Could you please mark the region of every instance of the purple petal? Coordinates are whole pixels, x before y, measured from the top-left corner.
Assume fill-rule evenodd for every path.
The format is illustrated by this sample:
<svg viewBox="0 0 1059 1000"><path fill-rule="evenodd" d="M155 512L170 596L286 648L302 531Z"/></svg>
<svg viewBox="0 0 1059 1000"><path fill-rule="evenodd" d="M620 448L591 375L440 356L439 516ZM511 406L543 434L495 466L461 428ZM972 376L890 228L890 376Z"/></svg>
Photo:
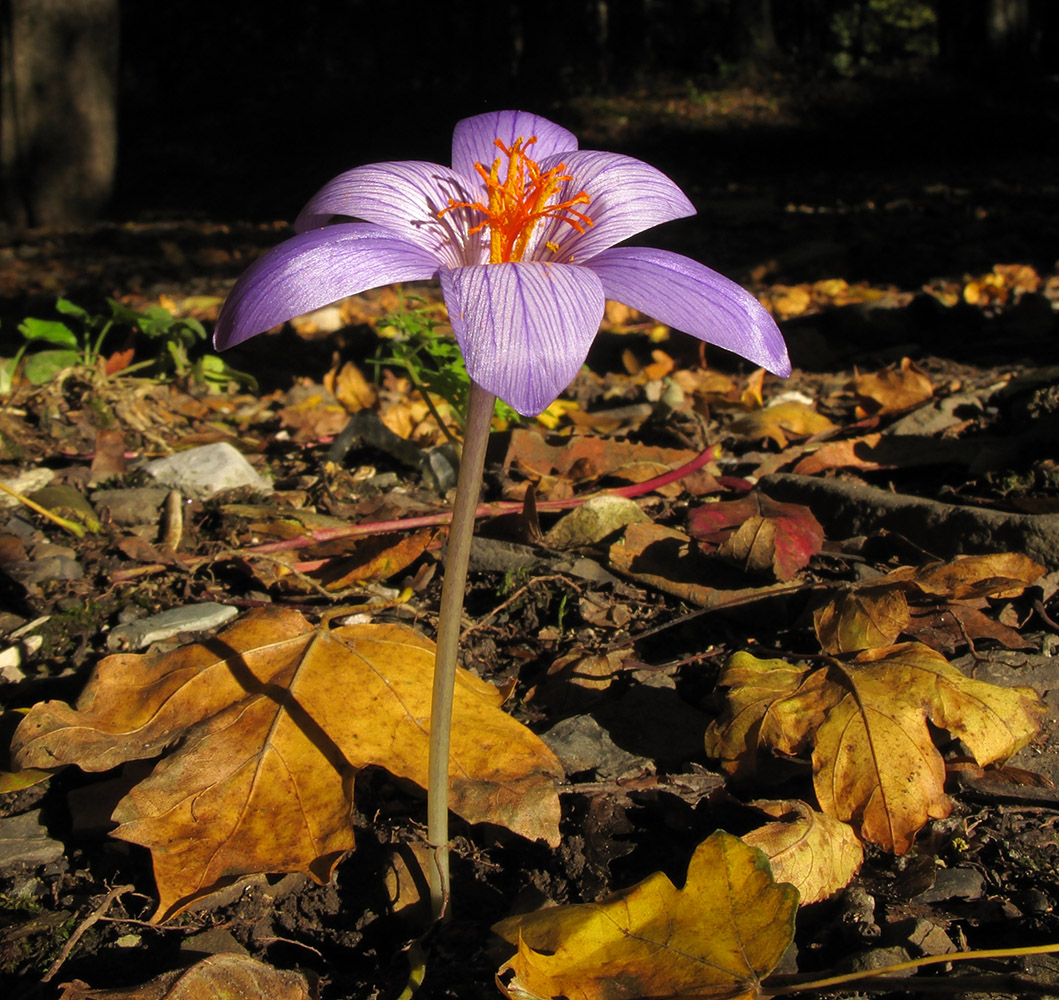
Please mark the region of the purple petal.
<svg viewBox="0 0 1059 1000"><path fill-rule="evenodd" d="M498 138L509 148L516 139L537 136L537 141L531 148L533 158L538 161L551 155L578 149L578 142L573 133L535 114L518 111L498 111L484 114L462 120L455 125L452 147L452 164L455 171L468 178L477 178L475 163L481 163L488 168L501 153L494 144Z"/></svg>
<svg viewBox="0 0 1059 1000"><path fill-rule="evenodd" d="M447 167L423 161L405 161L366 165L347 171L325 184L302 209L294 223L295 232L303 232L323 225L335 214L364 220L392 230L394 234L434 254L445 266L454 267L479 262L486 254L486 242L481 235L468 236L466 231L482 219L480 214L468 209L455 209L438 219L438 212L447 207L450 200L472 202L481 197L478 187L471 188L456 172Z"/></svg>
<svg viewBox="0 0 1059 1000"><path fill-rule="evenodd" d="M284 321L353 294L385 284L433 278L439 267L436 256L380 227L356 223L338 224L295 236L262 255L235 283L220 313L214 332L214 347L225 350Z"/></svg>
<svg viewBox="0 0 1059 1000"><path fill-rule="evenodd" d="M582 365L603 315L604 299L599 280L588 269L539 263L503 263L441 271L441 285L451 322L471 379L525 415L533 415L545 410L576 375Z"/></svg>
<svg viewBox="0 0 1059 1000"><path fill-rule="evenodd" d="M592 218L593 225L580 235L567 223L557 220L541 227L528 253L552 240L560 247L554 259L564 262L584 263L602 251L629 237L658 224L695 214L695 208L677 185L659 170L637 159L620 154L597 151L577 151L540 163L543 170L564 162L564 172L572 177L554 201L571 199L583 190L591 199L589 204L575 206Z"/></svg>
<svg viewBox="0 0 1059 1000"><path fill-rule="evenodd" d="M699 263L681 255L652 248L615 248L596 255L586 266L600 278L606 297L624 303L666 324L740 355L780 376L790 375L791 367L783 337L773 319L753 295L734 282Z"/></svg>

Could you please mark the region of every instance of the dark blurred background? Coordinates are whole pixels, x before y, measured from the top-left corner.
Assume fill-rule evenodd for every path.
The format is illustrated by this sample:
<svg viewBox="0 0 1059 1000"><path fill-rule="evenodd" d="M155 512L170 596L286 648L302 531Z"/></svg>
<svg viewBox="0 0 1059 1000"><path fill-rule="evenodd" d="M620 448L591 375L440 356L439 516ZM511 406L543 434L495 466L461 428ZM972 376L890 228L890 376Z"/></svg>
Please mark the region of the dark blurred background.
<svg viewBox="0 0 1059 1000"><path fill-rule="evenodd" d="M997 163L1000 174L1026 156L1054 152L1056 75L1059 71L1059 3L1054 0L466 0L304 0L284 4L207 0L0 0L0 169L3 181L2 217L9 233L30 227L70 225L98 218L206 217L220 219L290 219L320 183L344 168L378 159L447 159L450 128L461 116L514 105L552 116L577 131L584 144L628 151L657 163L686 184L818 170L829 164L891 170L937 158ZM719 93L757 94L742 107L718 108Z"/></svg>

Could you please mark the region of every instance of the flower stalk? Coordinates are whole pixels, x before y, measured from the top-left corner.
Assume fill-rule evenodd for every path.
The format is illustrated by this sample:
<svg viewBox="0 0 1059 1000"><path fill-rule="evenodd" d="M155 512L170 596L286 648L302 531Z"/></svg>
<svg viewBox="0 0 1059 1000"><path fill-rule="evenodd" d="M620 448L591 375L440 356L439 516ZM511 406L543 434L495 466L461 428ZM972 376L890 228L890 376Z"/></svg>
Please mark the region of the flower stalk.
<svg viewBox="0 0 1059 1000"><path fill-rule="evenodd" d="M495 396L471 381L463 447L445 559L432 694L428 770L428 840L435 850L435 862L428 873L432 911L435 918L443 917L448 905L450 880L448 820L450 741L455 679L466 582L477 507L495 401Z"/></svg>

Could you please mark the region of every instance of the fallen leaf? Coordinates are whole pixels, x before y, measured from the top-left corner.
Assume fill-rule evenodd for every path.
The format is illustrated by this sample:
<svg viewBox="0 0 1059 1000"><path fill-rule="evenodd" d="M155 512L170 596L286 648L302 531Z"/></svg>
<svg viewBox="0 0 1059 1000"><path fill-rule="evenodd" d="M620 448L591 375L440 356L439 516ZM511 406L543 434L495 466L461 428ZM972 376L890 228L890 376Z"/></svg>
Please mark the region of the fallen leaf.
<svg viewBox="0 0 1059 1000"><path fill-rule="evenodd" d="M919 405L932 397L933 387L929 379L908 357L902 359L897 368L891 367L876 373L858 375L853 379L852 388L862 403L861 414L871 413L876 415L900 413Z"/></svg>
<svg viewBox="0 0 1059 1000"><path fill-rule="evenodd" d="M896 586L862 587L848 592L829 602L814 612L813 618L817 639L825 652L835 655L889 646L909 627L910 614L907 600L903 591Z"/></svg>
<svg viewBox="0 0 1059 1000"><path fill-rule="evenodd" d="M248 956L224 953L210 956L187 968L170 971L140 986L111 989L92 989L86 983L78 981L62 984L60 1000L217 1000L236 997L240 1000L316 1000L318 993L315 983L310 983L301 973L276 969Z"/></svg>
<svg viewBox="0 0 1059 1000"><path fill-rule="evenodd" d="M699 581L717 578L716 565L702 555L689 536L675 529L653 523L629 524L620 539L609 546L608 557L610 567L638 581L701 606L715 608L739 604L795 589L797 584L776 583L765 586L728 588L707 585Z"/></svg>
<svg viewBox="0 0 1059 1000"><path fill-rule="evenodd" d="M579 482L597 479L624 465L651 462L673 468L692 460L698 453L692 450L657 447L591 435L580 435L555 444L533 431L517 428L512 431L504 466L505 470L513 466L530 478L557 475Z"/></svg>
<svg viewBox="0 0 1059 1000"><path fill-rule="evenodd" d="M374 764L425 788L434 646L404 626L377 624L315 629L296 611L268 607L252 612L214 638L164 655L113 655L100 661L75 710L60 701L34 705L15 733L12 752L19 767L53 767L73 763L88 771L106 770L126 760L149 758L175 746L119 804L113 818L122 825L113 835L151 849L160 898L155 921L174 915L194 899L243 874L302 870L322 884L344 852L355 846L351 824L353 775ZM558 844L559 803L555 785L563 773L555 757L537 737L499 709L500 693L492 686L460 670L456 689L450 776L453 811L469 822L495 822L527 837Z"/></svg>
<svg viewBox="0 0 1059 1000"><path fill-rule="evenodd" d="M704 553L715 555L749 572L771 574L783 582L792 579L823 546L823 529L807 506L775 501L763 494L755 492L736 500L707 504L689 511L689 533L699 540Z"/></svg>
<svg viewBox="0 0 1059 1000"><path fill-rule="evenodd" d="M970 556L959 556L947 563L934 563L916 571L911 581L914 587L923 594L958 600L977 597L1011 598L1020 595L1026 587L1044 575L1046 569L1025 555L1012 552Z"/></svg>
<svg viewBox="0 0 1059 1000"><path fill-rule="evenodd" d="M794 467L793 472L799 475L814 475L830 469L849 468L871 471L889 467L891 463L878 460L874 453L882 438L881 433L873 433L857 437L826 443L800 460Z"/></svg>
<svg viewBox="0 0 1059 1000"><path fill-rule="evenodd" d="M851 827L813 809L805 803L797 800L755 801L748 804L777 820L753 830L741 838L746 843L761 850L769 859L775 880L793 884L797 888L802 905L823 900L849 884L863 863L863 849Z"/></svg>
<svg viewBox="0 0 1059 1000"><path fill-rule="evenodd" d="M805 438L835 429L835 425L830 420L807 405L797 401L786 401L763 409L755 410L734 421L729 429L734 433L750 440L771 439L782 449L788 446L789 437Z"/></svg>
<svg viewBox="0 0 1059 1000"><path fill-rule="evenodd" d="M365 378L357 366L350 361L346 361L337 372L333 369L324 376L323 383L327 389L348 412L353 412L374 406L379 396L376 387Z"/></svg>
<svg viewBox="0 0 1059 1000"><path fill-rule="evenodd" d="M708 726L705 739L705 748L708 755L732 765L731 769L744 758L754 753L762 741L760 731L770 712L798 690L810 669L807 665L794 665L782 659L760 659L741 651L730 657L717 682L718 686L730 688L724 714Z"/></svg>
<svg viewBox="0 0 1059 1000"><path fill-rule="evenodd" d="M979 765L1005 760L1033 738L1045 709L1036 693L1027 688L1005 688L966 677L937 652L919 643L904 643L884 649L864 650L851 660L833 661L814 672L776 660L759 660L745 653L734 656L719 682L731 688L727 709L707 730L706 749L732 771L761 748L787 753L800 752L811 743L814 786L822 812L858 827L862 837L893 853L907 853L918 830L931 818L946 817L952 805L944 791L945 768L927 722L961 740Z"/></svg>
<svg viewBox="0 0 1059 1000"><path fill-rule="evenodd" d="M930 818L945 818L952 805L944 790L945 768L926 725L926 707L899 695L888 678L871 671L851 668L844 673L848 692L832 709L816 733L813 755L814 787L822 812L858 826L862 837L897 855L910 851L916 834Z"/></svg>
<svg viewBox="0 0 1059 1000"><path fill-rule="evenodd" d="M720 831L698 846L691 860L684 886L678 890L662 872L654 873L635 886L596 903L561 906L503 920L492 929L519 950L499 971L500 976L512 971L515 978L504 988L508 996L550 998L562 996L572 1000L633 1000L650 997L723 997L730 1000L760 996L761 981L776 965L791 941L798 894L792 885L774 883L763 853Z"/></svg>

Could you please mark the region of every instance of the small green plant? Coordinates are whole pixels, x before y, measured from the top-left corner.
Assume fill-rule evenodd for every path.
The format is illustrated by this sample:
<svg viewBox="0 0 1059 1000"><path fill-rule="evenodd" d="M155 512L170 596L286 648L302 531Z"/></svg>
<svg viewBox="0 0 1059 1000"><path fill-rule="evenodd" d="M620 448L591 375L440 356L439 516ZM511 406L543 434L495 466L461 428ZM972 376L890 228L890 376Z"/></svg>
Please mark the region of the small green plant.
<svg viewBox="0 0 1059 1000"><path fill-rule="evenodd" d="M451 439L449 428L431 399L431 392L448 402L451 418L462 430L470 383L461 352L454 338L442 328L444 311L440 303L432 303L417 296L406 296L398 309L384 316L378 324L379 334L386 339L370 362L378 373L385 366L393 366L403 369L424 400L443 432ZM520 418L516 411L498 398L495 405L495 416L506 422L517 422ZM416 303L411 309L406 303Z"/></svg>
<svg viewBox="0 0 1059 1000"><path fill-rule="evenodd" d="M163 306L153 305L139 311L108 298L109 315L95 314L65 298L58 298L55 308L63 320L28 317L17 328L24 341L13 358L0 361L0 393L10 392L21 363L21 374L31 385L43 385L55 378L62 370L74 367L95 368L102 356L104 342L113 332L123 332L126 336L138 334L153 342L154 357L121 368L116 374L124 375L147 368L157 377L191 375L208 384L226 384L233 380L255 387L254 378L231 368L215 355L205 354L192 362L191 350L208 339L206 331L200 322L192 317L176 318Z"/></svg>

